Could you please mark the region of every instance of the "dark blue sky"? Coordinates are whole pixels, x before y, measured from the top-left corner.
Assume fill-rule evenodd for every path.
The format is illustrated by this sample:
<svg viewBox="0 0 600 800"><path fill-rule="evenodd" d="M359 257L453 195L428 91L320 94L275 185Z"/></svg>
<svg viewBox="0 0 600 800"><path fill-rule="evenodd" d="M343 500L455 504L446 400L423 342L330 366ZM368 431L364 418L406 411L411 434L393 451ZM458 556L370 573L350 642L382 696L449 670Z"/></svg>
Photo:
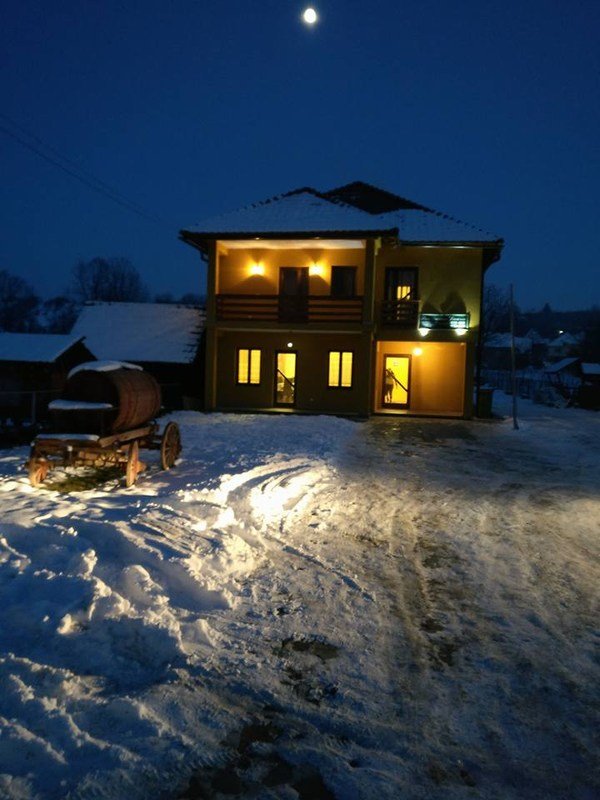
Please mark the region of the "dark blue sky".
<svg viewBox="0 0 600 800"><path fill-rule="evenodd" d="M600 187L600 3L547 0L537 2L328 0L314 4L322 19L310 30L299 21L304 4L285 0L218 2L107 0L36 2L2 0L0 18L0 112L162 220L162 225L142 219L85 187L6 136L0 133L0 267L24 276L45 296L62 291L75 260L100 255L128 255L154 291L202 291L203 274L197 253L177 240L178 229L206 216L303 185L326 189L358 178L373 183L503 235L507 242L503 260L492 268L491 280L502 285L514 281L518 302L526 309L548 301L556 308L588 307L599 301Z"/></svg>

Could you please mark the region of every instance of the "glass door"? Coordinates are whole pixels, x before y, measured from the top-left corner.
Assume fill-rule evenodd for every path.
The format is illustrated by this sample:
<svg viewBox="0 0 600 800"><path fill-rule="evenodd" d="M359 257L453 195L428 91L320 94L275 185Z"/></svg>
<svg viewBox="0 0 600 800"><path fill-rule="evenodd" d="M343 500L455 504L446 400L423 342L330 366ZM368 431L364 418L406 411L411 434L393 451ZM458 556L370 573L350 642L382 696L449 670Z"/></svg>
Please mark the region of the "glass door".
<svg viewBox="0 0 600 800"><path fill-rule="evenodd" d="M389 408L408 408L410 401L410 365L411 357L408 355L387 355L384 357L383 378L382 383L383 389L382 406Z"/></svg>
<svg viewBox="0 0 600 800"><path fill-rule="evenodd" d="M275 404L283 406L293 406L295 403L296 385L296 372L297 354L293 352L276 352L275 391Z"/></svg>

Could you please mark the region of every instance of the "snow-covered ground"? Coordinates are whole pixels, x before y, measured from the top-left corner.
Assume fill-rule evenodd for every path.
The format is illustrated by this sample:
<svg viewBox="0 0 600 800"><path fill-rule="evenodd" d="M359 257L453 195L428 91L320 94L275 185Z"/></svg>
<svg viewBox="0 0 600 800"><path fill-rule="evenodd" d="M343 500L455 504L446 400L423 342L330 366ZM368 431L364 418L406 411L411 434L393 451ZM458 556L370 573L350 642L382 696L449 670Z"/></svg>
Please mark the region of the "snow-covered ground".
<svg viewBox="0 0 600 800"><path fill-rule="evenodd" d="M141 799L224 796L357 799L518 798L593 800L600 790L593 739L598 730L598 545L600 521L600 416L589 412L543 408L522 402L522 428L515 432L510 422L472 422L399 418L358 422L328 417L177 414L185 446L180 463L172 472L160 472L155 454L149 454L149 469L129 491L112 481L97 489L70 493L30 488L22 468L26 449L0 452L0 798Z"/></svg>

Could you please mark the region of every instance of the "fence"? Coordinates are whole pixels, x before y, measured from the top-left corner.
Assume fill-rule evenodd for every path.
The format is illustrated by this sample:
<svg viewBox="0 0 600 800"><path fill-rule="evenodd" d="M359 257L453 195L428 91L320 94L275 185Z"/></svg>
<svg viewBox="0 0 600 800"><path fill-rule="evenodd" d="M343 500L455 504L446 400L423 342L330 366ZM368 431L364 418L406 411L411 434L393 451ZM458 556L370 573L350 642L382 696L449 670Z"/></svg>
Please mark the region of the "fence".
<svg viewBox="0 0 600 800"><path fill-rule="evenodd" d="M559 381L553 380L544 372L525 373L517 370L516 379L516 392L519 397L539 401L546 394L553 390L558 393L567 400L572 400L577 393L581 385L580 379L575 376L562 374ZM512 376L510 370L497 370L483 369L481 375L484 382L511 395L512 391Z"/></svg>

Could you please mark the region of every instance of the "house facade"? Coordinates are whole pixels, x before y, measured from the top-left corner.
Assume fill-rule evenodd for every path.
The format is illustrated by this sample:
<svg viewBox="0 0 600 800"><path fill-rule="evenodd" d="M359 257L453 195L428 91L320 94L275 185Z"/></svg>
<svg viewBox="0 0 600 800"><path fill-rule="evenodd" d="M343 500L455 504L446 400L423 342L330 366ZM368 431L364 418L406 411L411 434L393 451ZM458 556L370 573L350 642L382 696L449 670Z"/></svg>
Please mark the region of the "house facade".
<svg viewBox="0 0 600 800"><path fill-rule="evenodd" d="M479 341L482 287L485 270L500 257L503 242L499 238L386 191L358 182L326 192L305 188L208 220L180 232L182 240L198 249L207 263L205 408L209 410L273 410L357 414L415 414L467 417L473 413L473 381Z"/></svg>

